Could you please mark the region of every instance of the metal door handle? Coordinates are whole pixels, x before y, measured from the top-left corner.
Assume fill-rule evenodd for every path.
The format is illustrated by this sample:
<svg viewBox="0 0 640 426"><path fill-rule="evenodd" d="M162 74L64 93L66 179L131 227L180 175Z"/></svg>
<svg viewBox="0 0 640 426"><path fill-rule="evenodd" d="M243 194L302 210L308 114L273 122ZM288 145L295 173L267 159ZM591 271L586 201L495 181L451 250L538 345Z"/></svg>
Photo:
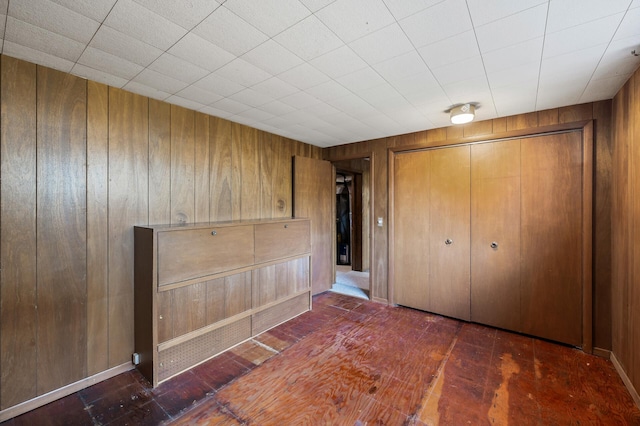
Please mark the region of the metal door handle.
<svg viewBox="0 0 640 426"><path fill-rule="evenodd" d="M498 247L498 243L496 242L492 242L491 245L490 245L492 249L497 249Z"/></svg>
<svg viewBox="0 0 640 426"><path fill-rule="evenodd" d="M213 236L217 235L217 231L213 230L212 232L211 230L211 235Z"/></svg>
<svg viewBox="0 0 640 426"><path fill-rule="evenodd" d="M448 240L445 240L445 244L447 245L451 245L453 242L454 241L450 239L446 239Z"/></svg>

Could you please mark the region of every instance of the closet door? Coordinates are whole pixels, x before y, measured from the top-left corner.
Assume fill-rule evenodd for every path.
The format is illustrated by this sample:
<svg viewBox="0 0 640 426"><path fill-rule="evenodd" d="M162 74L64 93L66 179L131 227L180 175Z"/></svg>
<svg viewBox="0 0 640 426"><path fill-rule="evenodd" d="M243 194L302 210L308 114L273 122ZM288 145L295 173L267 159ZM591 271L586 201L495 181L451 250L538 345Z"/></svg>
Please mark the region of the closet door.
<svg viewBox="0 0 640 426"><path fill-rule="evenodd" d="M430 211L429 203L431 151L426 151L395 154L394 165L394 254L393 259L394 303L423 310L429 310L430 302L427 284L429 273L429 233Z"/></svg>
<svg viewBox="0 0 640 426"><path fill-rule="evenodd" d="M431 312L466 320L470 320L470 149L469 145L460 147L446 148L431 151L430 184L430 235L429 254L430 270L429 283Z"/></svg>
<svg viewBox="0 0 640 426"><path fill-rule="evenodd" d="M517 331L521 331L520 250L520 168L520 140L479 144L471 147L471 232L472 236L471 251L471 321Z"/></svg>
<svg viewBox="0 0 640 426"><path fill-rule="evenodd" d="M560 134L523 139L521 143L522 178L521 211L521 234L522 260L521 269L523 332L561 342L577 345L582 343L582 179L583 161L581 135L578 131Z"/></svg>

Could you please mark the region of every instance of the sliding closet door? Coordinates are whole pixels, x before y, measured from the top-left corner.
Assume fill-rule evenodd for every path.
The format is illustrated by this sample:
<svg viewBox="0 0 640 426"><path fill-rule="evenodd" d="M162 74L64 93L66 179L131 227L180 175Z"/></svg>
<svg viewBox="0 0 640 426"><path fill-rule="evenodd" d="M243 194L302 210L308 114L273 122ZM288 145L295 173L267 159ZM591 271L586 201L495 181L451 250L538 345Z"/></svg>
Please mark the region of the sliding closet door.
<svg viewBox="0 0 640 426"><path fill-rule="evenodd" d="M431 312L466 320L470 320L470 150L470 146L431 150L430 185L431 189L430 200L430 274L429 281Z"/></svg>
<svg viewBox="0 0 640 426"><path fill-rule="evenodd" d="M430 303L427 283L430 270L429 265L429 235L430 209L429 204L431 151L426 151L397 154L394 161L394 255L393 259L394 303L423 310L429 310Z"/></svg>
<svg viewBox="0 0 640 426"><path fill-rule="evenodd" d="M520 251L520 140L502 141L471 146L471 221L472 225L471 262L471 321L517 331L521 330Z"/></svg>
<svg viewBox="0 0 640 426"><path fill-rule="evenodd" d="M522 296L523 332L557 341L578 345L582 344L582 181L583 159L581 137L579 132L559 134L523 139L521 143L522 179L521 213L522 265L521 274Z"/></svg>

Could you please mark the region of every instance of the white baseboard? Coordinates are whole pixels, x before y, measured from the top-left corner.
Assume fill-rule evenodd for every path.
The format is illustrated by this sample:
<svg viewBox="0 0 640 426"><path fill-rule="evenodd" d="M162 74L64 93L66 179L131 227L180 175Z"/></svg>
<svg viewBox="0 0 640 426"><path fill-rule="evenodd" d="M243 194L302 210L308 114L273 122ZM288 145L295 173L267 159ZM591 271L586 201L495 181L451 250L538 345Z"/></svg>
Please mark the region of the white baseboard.
<svg viewBox="0 0 640 426"><path fill-rule="evenodd" d="M610 359L622 380L630 393L636 404L640 409L640 396L635 388L633 384L627 375L627 374L613 352L611 352Z"/></svg>
<svg viewBox="0 0 640 426"><path fill-rule="evenodd" d="M0 422L8 420L22 414L79 391L83 389L113 377L117 375L133 369L134 365L130 362L128 362L70 384L16 405L0 411Z"/></svg>

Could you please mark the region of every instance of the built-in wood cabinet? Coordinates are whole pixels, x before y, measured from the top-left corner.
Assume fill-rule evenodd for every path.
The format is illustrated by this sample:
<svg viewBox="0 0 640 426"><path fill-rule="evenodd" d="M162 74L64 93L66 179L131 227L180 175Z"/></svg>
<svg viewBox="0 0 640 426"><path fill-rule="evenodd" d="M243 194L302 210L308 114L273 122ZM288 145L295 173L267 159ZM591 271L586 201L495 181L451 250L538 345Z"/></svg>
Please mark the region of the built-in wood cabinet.
<svg viewBox="0 0 640 426"><path fill-rule="evenodd" d="M592 153L584 145L582 131L572 131L523 138L413 151L397 152L393 155L393 221L392 272L394 303L541 337L578 346L583 344L585 293L590 285L590 236L585 233L590 227L590 174L586 172Z"/></svg>
<svg viewBox="0 0 640 426"><path fill-rule="evenodd" d="M272 220L240 221L173 226L135 227L135 351L140 356L139 370L155 385L240 343L304 312L311 309L310 263L310 221L306 219L276 219Z"/></svg>

